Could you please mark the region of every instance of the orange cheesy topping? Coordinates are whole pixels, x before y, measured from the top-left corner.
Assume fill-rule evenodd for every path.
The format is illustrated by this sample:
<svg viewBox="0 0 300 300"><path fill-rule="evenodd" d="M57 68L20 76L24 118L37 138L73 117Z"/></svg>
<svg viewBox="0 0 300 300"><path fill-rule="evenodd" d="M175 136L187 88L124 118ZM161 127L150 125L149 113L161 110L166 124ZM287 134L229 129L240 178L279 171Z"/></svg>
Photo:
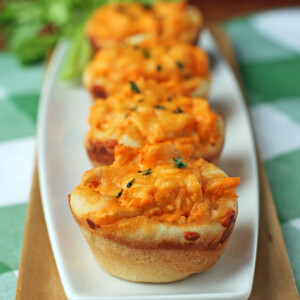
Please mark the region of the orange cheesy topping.
<svg viewBox="0 0 300 300"><path fill-rule="evenodd" d="M109 47L126 42L133 44L137 44L141 42L147 42L156 43L157 41L170 40L192 43L199 32L203 22L202 15L196 8L190 9L185 2L158 2L150 6L146 6L139 3L115 3L104 6L95 11L86 25L86 34L92 42L95 48L102 48Z"/></svg>
<svg viewBox="0 0 300 300"><path fill-rule="evenodd" d="M221 117L211 110L207 101L201 98L196 98L180 96L170 97L168 92L153 81L147 81L141 80L136 83L132 82L124 87L123 91L110 97L105 101L96 101L92 107L89 120L91 127L86 139L102 140L116 140L119 144L123 144L134 147L141 147L148 143L157 143L172 140L174 141L176 149L186 155L194 158L205 157L204 153L206 148L217 143L223 138L223 133L219 125Z"/></svg>
<svg viewBox="0 0 300 300"><path fill-rule="evenodd" d="M210 80L209 63L206 53L197 47L189 44L172 44L168 45L157 45L149 47L120 46L102 50L97 53L85 70L83 80L85 84L91 92L99 90L103 90L106 95L110 95L115 92L119 91L122 86L130 80L135 81L142 77L142 78L155 80L166 88L177 94L191 95L193 93L199 93L203 90L201 95L205 95L208 90Z"/></svg>
<svg viewBox="0 0 300 300"><path fill-rule="evenodd" d="M219 222L228 215L237 199L235 188L240 182L240 178L230 178L218 168L202 159L194 160L183 157L178 158L179 154L170 142L146 145L141 151L121 145L117 146L114 164L108 167L101 167L86 172L82 179L81 184L76 188L75 192L82 192L90 196L85 199L93 204L100 203L100 209L92 212L88 212L84 217L90 220L93 224L102 225L109 225L125 218L150 218L154 221L176 224L205 224L209 222Z"/></svg>

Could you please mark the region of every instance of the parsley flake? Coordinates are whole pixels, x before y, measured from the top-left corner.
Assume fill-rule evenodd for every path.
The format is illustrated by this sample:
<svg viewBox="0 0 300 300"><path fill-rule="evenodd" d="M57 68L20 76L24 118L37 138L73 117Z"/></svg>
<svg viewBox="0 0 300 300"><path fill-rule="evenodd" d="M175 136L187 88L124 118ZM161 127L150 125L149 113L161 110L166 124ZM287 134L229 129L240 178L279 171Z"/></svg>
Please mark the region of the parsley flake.
<svg viewBox="0 0 300 300"><path fill-rule="evenodd" d="M136 106L135 106L129 110L133 111L136 111L138 107Z"/></svg>
<svg viewBox="0 0 300 300"><path fill-rule="evenodd" d="M181 157L177 157L177 159L175 159L173 158L174 163L174 167L181 169L186 167L187 165L186 161L184 164L182 161Z"/></svg>
<svg viewBox="0 0 300 300"><path fill-rule="evenodd" d="M148 175L152 173L151 170L151 168L150 168L146 170L145 169L143 176Z"/></svg>
<svg viewBox="0 0 300 300"><path fill-rule="evenodd" d="M157 65L156 68L156 69L159 73L162 69L161 65Z"/></svg>
<svg viewBox="0 0 300 300"><path fill-rule="evenodd" d="M169 97L168 96L167 101L171 102L173 100L171 99L173 98Z"/></svg>
<svg viewBox="0 0 300 300"><path fill-rule="evenodd" d="M150 58L151 57L150 53L148 49L144 48L143 50L142 48L142 52L145 58Z"/></svg>
<svg viewBox="0 0 300 300"><path fill-rule="evenodd" d="M157 105L153 106L154 108L163 110L164 108L165 110L165 107L160 105Z"/></svg>
<svg viewBox="0 0 300 300"><path fill-rule="evenodd" d="M123 190L122 188L116 197L115 195L116 198L120 198L123 192Z"/></svg>
<svg viewBox="0 0 300 300"><path fill-rule="evenodd" d="M137 85L132 81L130 81L131 90L139 94L140 92L140 91Z"/></svg>
<svg viewBox="0 0 300 300"><path fill-rule="evenodd" d="M151 9L152 6L151 3L144 3L142 4L145 10L147 10Z"/></svg>
<svg viewBox="0 0 300 300"><path fill-rule="evenodd" d="M188 74L185 74L184 77L184 79L190 79L192 77Z"/></svg>
<svg viewBox="0 0 300 300"><path fill-rule="evenodd" d="M145 176L143 175L148 175L152 173L151 170L151 168L148 169L143 171L141 170L138 171L138 173L144 173L141 175Z"/></svg>
<svg viewBox="0 0 300 300"><path fill-rule="evenodd" d="M145 100L143 99L138 100L139 103L141 103Z"/></svg>
<svg viewBox="0 0 300 300"><path fill-rule="evenodd" d="M183 113L182 109L179 107L177 107L177 109L173 111L173 113L178 114Z"/></svg>
<svg viewBox="0 0 300 300"><path fill-rule="evenodd" d="M179 69L183 69L184 67L183 63L179 61L177 61L176 64Z"/></svg>
<svg viewBox="0 0 300 300"><path fill-rule="evenodd" d="M129 113L126 113L124 117L126 119L129 115Z"/></svg>
<svg viewBox="0 0 300 300"><path fill-rule="evenodd" d="M132 180L127 183L126 187L129 188L131 187L135 179L134 177Z"/></svg>

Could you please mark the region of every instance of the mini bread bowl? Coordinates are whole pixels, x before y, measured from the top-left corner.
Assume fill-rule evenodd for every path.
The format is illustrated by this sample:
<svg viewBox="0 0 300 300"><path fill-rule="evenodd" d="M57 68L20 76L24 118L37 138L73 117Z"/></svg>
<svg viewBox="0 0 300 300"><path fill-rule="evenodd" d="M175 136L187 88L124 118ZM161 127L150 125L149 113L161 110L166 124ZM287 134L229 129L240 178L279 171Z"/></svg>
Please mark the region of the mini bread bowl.
<svg viewBox="0 0 300 300"><path fill-rule="evenodd" d="M189 5L184 1L176 2L161 1L150 5L145 5L136 2L118 3L112 3L101 7L94 12L88 21L85 27L85 34L90 41L94 49L97 50L123 44L130 44L137 45L143 43L147 43L154 44L163 41L171 41L191 43L195 43L203 26L203 17L200 11L196 7Z"/></svg>
<svg viewBox="0 0 300 300"><path fill-rule="evenodd" d="M196 160L186 158L178 153L169 141L161 144L147 145L140 150L121 145L117 146L115 163L111 166L96 168L86 172L82 179L81 184L76 187L69 197L69 202L72 213L88 243L96 259L102 268L113 275L128 280L142 282L168 282L180 280L194 273L205 271L216 263L224 251L228 242L236 220L238 209L235 188L240 183L240 178L230 178L220 169L202 159Z"/></svg>
<svg viewBox="0 0 300 300"><path fill-rule="evenodd" d="M94 166L110 165L114 160L114 149L118 143L133 147L142 147L148 143L157 143L172 140L177 150L187 156L197 159L201 157L216 164L223 148L225 131L225 123L222 117L210 109L209 103L205 99L183 96L174 96L167 91L154 81L139 80L135 83L131 82L124 86L122 91L107 98L107 101L97 101L91 106L89 119L90 127L85 139L85 145L88 154Z"/></svg>
<svg viewBox="0 0 300 300"><path fill-rule="evenodd" d="M91 95L94 100L107 97L121 90L124 84L131 80L136 81L141 78L148 80L155 80L163 87L178 95L183 95L199 97L206 97L209 91L211 79L209 67L209 60L207 54L199 48L190 44L184 43L166 43L149 46L145 45L140 47L134 46L115 46L98 51L85 69L83 76L83 83Z"/></svg>

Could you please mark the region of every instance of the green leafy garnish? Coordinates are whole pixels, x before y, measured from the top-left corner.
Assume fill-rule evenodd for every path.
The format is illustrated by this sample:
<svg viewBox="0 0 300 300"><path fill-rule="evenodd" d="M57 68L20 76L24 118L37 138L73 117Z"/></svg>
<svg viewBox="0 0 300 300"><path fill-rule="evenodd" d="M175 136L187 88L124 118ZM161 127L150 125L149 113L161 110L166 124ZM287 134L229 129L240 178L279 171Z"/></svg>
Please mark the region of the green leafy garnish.
<svg viewBox="0 0 300 300"><path fill-rule="evenodd" d="M114 197L119 198L120 198L123 192L123 189L121 189L119 193L118 192L117 196Z"/></svg>
<svg viewBox="0 0 300 300"><path fill-rule="evenodd" d="M128 187L126 188L130 188L132 185L135 179L134 177L132 180L128 182L126 186Z"/></svg>
<svg viewBox="0 0 300 300"><path fill-rule="evenodd" d="M140 91L136 84L132 81L130 81L131 90L139 94L140 92Z"/></svg>
<svg viewBox="0 0 300 300"><path fill-rule="evenodd" d="M64 64L61 75L63 79L68 80L80 77L82 73L92 54L92 50L89 41L87 40L81 27L78 27L77 31L75 32L70 46L68 52L67 58Z"/></svg>
<svg viewBox="0 0 300 300"><path fill-rule="evenodd" d="M165 108L165 107L160 105L156 105L152 107L155 107L153 108L164 110Z"/></svg>
<svg viewBox="0 0 300 300"><path fill-rule="evenodd" d="M151 3L146 3L148 2L144 3L143 2L143 7L147 10L151 9L152 7Z"/></svg>
<svg viewBox="0 0 300 300"><path fill-rule="evenodd" d="M84 1L64 0L21 0L17 1L6 1L1 5L0 14L0 21L1 35L4 39L6 48L17 56L23 64L27 65L39 62L48 57L56 43L63 38L70 40L65 65L63 68L63 78L70 79L80 76L83 69L90 58L91 50L90 44L87 40L85 44L84 27L87 19L94 10L98 6L108 2L110 0L88 0Z"/></svg>
<svg viewBox="0 0 300 300"><path fill-rule="evenodd" d="M163 68L159 65L158 66L157 64L156 69L159 73L162 69Z"/></svg>
<svg viewBox="0 0 300 300"><path fill-rule="evenodd" d="M67 54L62 67L62 78L68 80L79 79L86 64L91 57L92 51L90 43L86 38L84 32L84 28L87 20L96 9L103 5L116 2L116 0L87 0L83 1L79 0L19 0L15 1L5 0L0 3L0 22L1 40L3 39L5 48L17 56L21 63L26 65L38 63L49 57L57 42L63 39L68 41L68 47ZM154 0L132 0L150 7ZM143 50L145 57L150 57L149 51L147 49Z"/></svg>
<svg viewBox="0 0 300 300"><path fill-rule="evenodd" d="M179 61L177 61L176 64L179 69L183 69L184 67L183 63Z"/></svg>
<svg viewBox="0 0 300 300"><path fill-rule="evenodd" d="M184 79L190 79L192 77L188 74L185 74L184 77Z"/></svg>
<svg viewBox="0 0 300 300"><path fill-rule="evenodd" d="M169 97L168 96L167 101L171 102L173 100L171 99L173 98Z"/></svg>
<svg viewBox="0 0 300 300"><path fill-rule="evenodd" d="M144 172L143 176L148 175L152 173L151 170L151 168L150 168L145 171Z"/></svg>
<svg viewBox="0 0 300 300"><path fill-rule="evenodd" d="M143 171L139 170L138 173L144 173L141 175L148 175L152 173L151 170L151 168L148 169Z"/></svg>
<svg viewBox="0 0 300 300"><path fill-rule="evenodd" d="M184 164L182 161L181 157L177 157L177 159L175 159L173 158L174 163L174 167L181 169L186 167L187 165L186 161Z"/></svg>
<svg viewBox="0 0 300 300"><path fill-rule="evenodd" d="M148 49L144 48L143 50L142 48L142 52L145 58L150 58L151 56Z"/></svg>
<svg viewBox="0 0 300 300"><path fill-rule="evenodd" d="M183 112L180 107L177 107L177 109L173 111L173 113L178 114L183 113Z"/></svg>
<svg viewBox="0 0 300 300"><path fill-rule="evenodd" d="M129 110L133 111L136 111L138 107L139 106L135 106Z"/></svg>
<svg viewBox="0 0 300 300"><path fill-rule="evenodd" d="M138 100L139 103L141 103L145 100L143 99Z"/></svg>

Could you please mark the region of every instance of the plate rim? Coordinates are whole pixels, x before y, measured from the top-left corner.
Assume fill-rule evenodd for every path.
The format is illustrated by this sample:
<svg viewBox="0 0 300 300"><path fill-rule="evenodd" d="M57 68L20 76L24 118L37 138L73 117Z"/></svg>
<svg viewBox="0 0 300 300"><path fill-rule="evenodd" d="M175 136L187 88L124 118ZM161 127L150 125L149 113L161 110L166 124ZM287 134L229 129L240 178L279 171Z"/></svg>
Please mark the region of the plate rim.
<svg viewBox="0 0 300 300"><path fill-rule="evenodd" d="M73 294L66 285L66 279L61 269L60 259L58 254L59 250L56 244L56 240L51 218L51 210L49 206L48 191L48 186L46 178L46 167L45 142L46 138L44 134L46 130L47 110L51 97L51 89L57 78L57 72L60 68L59 62L65 54L69 45L68 40L62 40L56 46L46 69L42 86L38 110L37 127L37 149L38 171L40 186L42 205L46 224L51 246L54 255L55 261L63 287L68 299L84 299ZM139 299L168 299L199 299L199 296L209 299L243 299L248 298L252 290L256 262L259 226L260 197L259 192L259 180L257 146L252 122L246 100L245 95L234 71L223 54L214 36L210 30L206 29L201 33L201 37L205 35L210 37L216 49L230 73L241 95L242 104L242 108L247 119L246 122L250 130L252 150L254 156L255 164L253 165L255 177L256 199L256 204L255 225L252 248L253 258L251 268L251 283L247 291L236 293L232 292L201 294L160 295L160 296L155 295L143 296L139 295L133 296L108 297L104 296L94 297L88 297L89 300L104 299L114 300Z"/></svg>

